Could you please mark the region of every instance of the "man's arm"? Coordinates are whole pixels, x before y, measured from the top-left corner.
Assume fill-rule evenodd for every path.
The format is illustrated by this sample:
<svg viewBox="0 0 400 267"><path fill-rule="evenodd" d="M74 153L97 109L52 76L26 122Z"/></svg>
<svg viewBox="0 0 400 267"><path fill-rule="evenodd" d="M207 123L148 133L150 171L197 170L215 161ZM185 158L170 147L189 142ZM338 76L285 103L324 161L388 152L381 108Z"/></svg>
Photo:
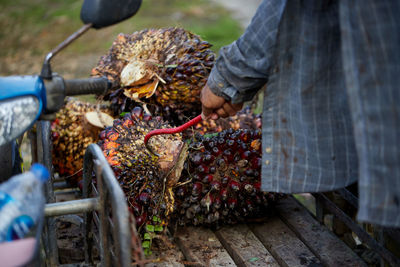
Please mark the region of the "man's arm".
<svg viewBox="0 0 400 267"><path fill-rule="evenodd" d="M264 0L258 8L249 26L241 37L231 44L222 48L216 63L212 70L208 79L207 85L203 88L201 98L203 109L203 117L208 117L212 114L213 118L230 116L235 114L241 107L241 103L252 99L257 92L268 80L268 72L271 65L279 24L286 4L286 0Z"/></svg>

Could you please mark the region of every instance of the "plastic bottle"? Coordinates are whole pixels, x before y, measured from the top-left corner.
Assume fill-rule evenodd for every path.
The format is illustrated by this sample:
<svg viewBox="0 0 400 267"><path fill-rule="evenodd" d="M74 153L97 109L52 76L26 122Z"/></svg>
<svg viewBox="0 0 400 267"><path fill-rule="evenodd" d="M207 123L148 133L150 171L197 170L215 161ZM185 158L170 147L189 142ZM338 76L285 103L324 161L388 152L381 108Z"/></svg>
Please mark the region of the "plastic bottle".
<svg viewBox="0 0 400 267"><path fill-rule="evenodd" d="M33 164L30 171L12 177L8 180L0 185L0 242L11 241L23 238L35 228L43 216L45 200L43 189L43 183L47 181L49 177L49 173L45 167L39 164Z"/></svg>

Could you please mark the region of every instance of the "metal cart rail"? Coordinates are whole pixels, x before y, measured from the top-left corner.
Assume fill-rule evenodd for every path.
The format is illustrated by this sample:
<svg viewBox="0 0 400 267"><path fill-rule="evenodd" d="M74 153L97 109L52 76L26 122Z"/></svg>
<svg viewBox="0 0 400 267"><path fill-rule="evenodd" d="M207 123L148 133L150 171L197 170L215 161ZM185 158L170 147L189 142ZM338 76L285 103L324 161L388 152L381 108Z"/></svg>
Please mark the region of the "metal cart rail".
<svg viewBox="0 0 400 267"><path fill-rule="evenodd" d="M125 196L101 150L96 144L91 144L87 149L84 157L82 199L59 202L55 202L54 185L54 178L52 169L51 152L50 123L46 121L38 121L36 129L36 136L32 151L37 161L45 165L51 171L52 177L46 186L47 203L45 209L45 225L42 238L44 244L47 266L60 266L58 259L58 250L56 236L55 216L71 214L84 214L84 238L85 264L92 266L96 263L93 254L93 247L97 246L100 258L99 266L132 266L132 262L140 263L144 257L136 230L134 218L130 218Z"/></svg>

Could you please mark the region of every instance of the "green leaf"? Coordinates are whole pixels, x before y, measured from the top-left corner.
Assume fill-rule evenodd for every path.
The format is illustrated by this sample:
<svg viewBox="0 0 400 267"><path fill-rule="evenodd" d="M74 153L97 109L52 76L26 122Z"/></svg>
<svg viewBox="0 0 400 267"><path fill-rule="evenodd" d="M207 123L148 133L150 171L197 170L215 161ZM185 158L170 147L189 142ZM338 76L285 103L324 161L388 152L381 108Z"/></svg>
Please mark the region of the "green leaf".
<svg viewBox="0 0 400 267"><path fill-rule="evenodd" d="M144 236L144 240L151 240L151 237L149 233L145 233Z"/></svg>
<svg viewBox="0 0 400 267"><path fill-rule="evenodd" d="M156 225L155 227L155 231L158 232L162 232L163 231L163 227L160 225Z"/></svg>
<svg viewBox="0 0 400 267"><path fill-rule="evenodd" d="M121 114L118 116L123 117L125 116L125 115L129 113L130 112L121 112L123 113L119 113Z"/></svg>
<svg viewBox="0 0 400 267"><path fill-rule="evenodd" d="M143 242L142 243L142 248L150 248L150 241L145 241Z"/></svg>
<svg viewBox="0 0 400 267"><path fill-rule="evenodd" d="M148 256L152 255L152 253L151 249L147 248L143 250L145 251L144 252L146 256Z"/></svg>
<svg viewBox="0 0 400 267"><path fill-rule="evenodd" d="M259 258L258 257L254 257L250 259L249 258L249 262L254 262L259 260Z"/></svg>
<svg viewBox="0 0 400 267"><path fill-rule="evenodd" d="M203 137L205 138L209 137L210 138L218 135L220 133L207 133L209 134L204 134Z"/></svg>
<svg viewBox="0 0 400 267"><path fill-rule="evenodd" d="M147 224L146 226L146 230L149 232L154 232L154 226L150 224Z"/></svg>
<svg viewBox="0 0 400 267"><path fill-rule="evenodd" d="M153 220L154 222L158 222L161 223L161 219L158 217L157 216L153 216Z"/></svg>

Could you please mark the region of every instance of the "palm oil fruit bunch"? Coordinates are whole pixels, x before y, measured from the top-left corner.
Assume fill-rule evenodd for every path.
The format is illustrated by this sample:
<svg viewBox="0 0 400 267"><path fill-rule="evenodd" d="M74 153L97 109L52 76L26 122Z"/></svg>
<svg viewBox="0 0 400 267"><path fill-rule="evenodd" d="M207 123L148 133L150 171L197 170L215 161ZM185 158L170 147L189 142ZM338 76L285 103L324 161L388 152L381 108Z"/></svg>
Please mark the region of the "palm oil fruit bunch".
<svg viewBox="0 0 400 267"><path fill-rule="evenodd" d="M176 207L175 211L178 224L183 225L189 224L196 225L209 225L230 224L265 215L265 212L271 203L278 198L277 194L261 192L260 188L261 182L261 130L239 130L228 129L210 136L197 137L191 144L188 157L178 185L175 189Z"/></svg>
<svg viewBox="0 0 400 267"><path fill-rule="evenodd" d="M203 40L198 36L181 28L165 28L161 29L148 29L128 34L120 34L113 43L108 54L102 57L97 65L92 71L92 76L106 76L117 85L117 89L105 94L103 98L110 101L114 112L118 114L122 112L131 110L136 101L144 101L149 98L146 102L161 107L161 112L164 107L174 112L163 112L167 115L191 110L200 111L199 99L200 91L205 84L215 60L215 54L210 50L211 44ZM160 110L155 113L160 114Z"/></svg>
<svg viewBox="0 0 400 267"><path fill-rule="evenodd" d="M151 130L161 128L169 127L168 123L164 123L160 117L153 118L149 115L145 114L141 107L135 107L130 113L126 113L123 118L115 120L112 127L108 127L100 133L100 139L99 144L118 181L126 196L130 210L135 215L137 226L144 231L152 226L159 230L166 223L168 215L173 207L173 199L169 198L171 190L166 182L166 178L169 174L169 171L182 144L180 135L162 135L153 137L149 140L149 144L156 153L161 154L157 157L147 150L144 144L144 136Z"/></svg>
<svg viewBox="0 0 400 267"><path fill-rule="evenodd" d="M60 176L68 176L67 180L73 184L80 178L80 172L83 166L83 157L86 149L89 144L97 142L100 128L94 126L87 122L85 115L92 112L106 113L111 113L111 111L105 107L90 103L79 101L72 98L68 98L64 107L56 114L56 118L51 124L51 134L53 146L52 153L52 159L55 170Z"/></svg>
<svg viewBox="0 0 400 267"><path fill-rule="evenodd" d="M256 130L261 128L261 115L253 113L250 106L246 106L240 111L236 115L225 118L220 118L216 120L204 120L199 123L195 126L195 132L199 133L203 135L210 133L214 133L229 129L237 130L242 129Z"/></svg>

